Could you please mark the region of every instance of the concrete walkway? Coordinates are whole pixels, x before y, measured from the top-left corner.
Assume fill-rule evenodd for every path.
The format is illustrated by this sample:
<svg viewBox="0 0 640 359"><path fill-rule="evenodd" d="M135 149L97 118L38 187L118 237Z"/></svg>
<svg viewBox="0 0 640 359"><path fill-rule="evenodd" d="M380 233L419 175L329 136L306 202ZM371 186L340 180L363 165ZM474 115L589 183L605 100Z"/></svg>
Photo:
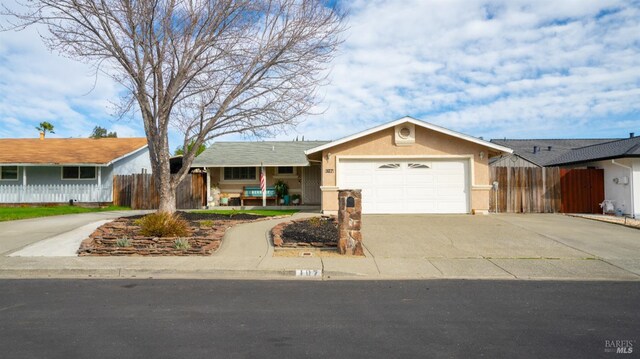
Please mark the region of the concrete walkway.
<svg viewBox="0 0 640 359"><path fill-rule="evenodd" d="M57 221L46 219L13 222L10 227L25 223L22 234L7 234L3 230L4 223L0 223L0 245L5 254L0 257L0 277L46 277L155 278L226 278L269 279L273 278L348 279L427 279L450 278L481 279L587 280L640 280L640 271L633 270L639 263L638 256L640 252L628 253L619 251L623 267L565 243L550 244L538 239L539 248L545 250L544 256L555 253L555 257L523 257L505 256L490 258L477 255L477 250L450 237L466 225L477 234L492 234L491 223L499 229L494 243L486 244L489 251L505 245L499 231L508 231L504 227L517 227L515 234L524 236L525 243L540 234L537 220L566 227L562 216L552 216L538 219L534 216L519 216L512 220L505 217L489 217L460 216L440 221L454 221L447 225L458 223L456 229L443 239L442 248L447 248L453 239L456 248L450 248L454 254L461 250L463 255L448 255L429 256L414 246L412 251L404 248L394 252L383 243L377 243L371 230L384 237L394 229L365 217L364 225L370 233L365 233L365 257L289 257L273 256L273 247L269 244L268 233L273 226L288 219L272 219L235 226L227 232L221 247L214 255L205 257L8 257L7 253L18 249L19 244L36 242L56 231L62 231L74 225L78 227L100 218L84 213L71 218L59 217ZM430 218L431 222L426 224L439 240L434 219ZM609 233L610 228L587 228L586 231ZM297 213L290 218L300 218L318 215L314 213ZM581 221L597 222L573 218L572 227L584 225ZM596 242L590 249L595 253L604 249ZM400 241L397 237L390 236L386 241ZM433 245L425 249L438 249ZM113 214L114 218L122 214Z"/></svg>

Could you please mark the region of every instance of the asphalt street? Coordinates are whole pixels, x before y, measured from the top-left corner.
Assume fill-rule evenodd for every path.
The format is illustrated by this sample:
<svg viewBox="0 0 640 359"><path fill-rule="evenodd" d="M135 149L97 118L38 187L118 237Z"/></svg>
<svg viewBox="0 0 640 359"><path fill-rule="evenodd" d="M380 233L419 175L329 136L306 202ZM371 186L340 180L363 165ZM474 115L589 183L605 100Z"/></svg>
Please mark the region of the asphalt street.
<svg viewBox="0 0 640 359"><path fill-rule="evenodd" d="M565 358L618 357L615 353L605 352L613 341L632 346L632 358L640 353L640 282L579 282L434 280L430 281L256 281L144 280L2 280L0 284L0 357L7 358L243 358L267 357L288 358L311 357L412 358L416 357Z"/></svg>

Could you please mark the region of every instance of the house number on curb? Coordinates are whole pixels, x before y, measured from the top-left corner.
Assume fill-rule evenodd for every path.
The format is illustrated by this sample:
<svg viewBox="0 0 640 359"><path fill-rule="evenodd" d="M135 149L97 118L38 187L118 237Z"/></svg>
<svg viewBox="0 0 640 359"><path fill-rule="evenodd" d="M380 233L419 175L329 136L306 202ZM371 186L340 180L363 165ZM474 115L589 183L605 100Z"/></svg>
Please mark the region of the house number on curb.
<svg viewBox="0 0 640 359"><path fill-rule="evenodd" d="M309 277L318 277L322 276L322 270L317 270L301 269L297 269L296 272L296 276Z"/></svg>

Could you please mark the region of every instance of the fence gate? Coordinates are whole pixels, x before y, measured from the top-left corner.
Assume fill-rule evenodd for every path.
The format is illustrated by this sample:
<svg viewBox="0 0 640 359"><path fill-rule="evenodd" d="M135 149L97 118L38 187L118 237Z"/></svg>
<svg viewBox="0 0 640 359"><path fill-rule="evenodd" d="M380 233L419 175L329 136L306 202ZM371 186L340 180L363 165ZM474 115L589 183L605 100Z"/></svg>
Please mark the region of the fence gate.
<svg viewBox="0 0 640 359"><path fill-rule="evenodd" d="M602 213L602 209L599 205L604 199L604 169L561 169L562 207L562 212L567 213L591 213L595 214Z"/></svg>

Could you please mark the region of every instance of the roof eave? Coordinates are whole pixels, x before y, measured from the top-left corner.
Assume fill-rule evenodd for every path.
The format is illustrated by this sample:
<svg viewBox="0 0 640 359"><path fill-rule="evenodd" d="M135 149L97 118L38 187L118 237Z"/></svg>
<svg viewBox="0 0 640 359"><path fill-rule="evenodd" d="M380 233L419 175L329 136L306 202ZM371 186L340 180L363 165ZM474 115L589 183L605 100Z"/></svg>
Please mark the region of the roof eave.
<svg viewBox="0 0 640 359"><path fill-rule="evenodd" d="M258 167L262 166L269 167L306 167L310 166L310 162L304 163L278 163L276 164L272 163L264 164L260 163L254 164L255 163L245 164L204 164L202 163L192 164L191 167L204 167L213 168L236 167Z"/></svg>
<svg viewBox="0 0 640 359"><path fill-rule="evenodd" d="M559 162L549 163L551 164L546 165L546 167L554 166L558 166L574 164L580 164L592 162L610 160L614 159L629 158L640 158L640 155L636 154L623 154L621 155L609 156L597 158L579 160L575 161Z"/></svg>
<svg viewBox="0 0 640 359"><path fill-rule="evenodd" d="M0 166L12 166L31 167L35 167L56 166L88 166L103 167L107 167L111 164L101 163L0 163Z"/></svg>
<svg viewBox="0 0 640 359"><path fill-rule="evenodd" d="M513 153L513 150L507 147L499 145L464 134L435 125L406 116L397 120L384 124L375 127L328 143L305 151L303 152L307 155L322 151L353 140L375 133L382 130L396 126L400 124L408 122L421 127L427 128L431 130L469 141L505 153Z"/></svg>

